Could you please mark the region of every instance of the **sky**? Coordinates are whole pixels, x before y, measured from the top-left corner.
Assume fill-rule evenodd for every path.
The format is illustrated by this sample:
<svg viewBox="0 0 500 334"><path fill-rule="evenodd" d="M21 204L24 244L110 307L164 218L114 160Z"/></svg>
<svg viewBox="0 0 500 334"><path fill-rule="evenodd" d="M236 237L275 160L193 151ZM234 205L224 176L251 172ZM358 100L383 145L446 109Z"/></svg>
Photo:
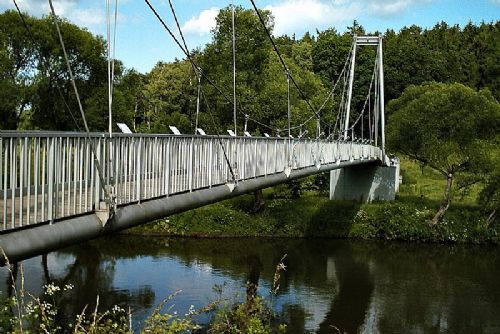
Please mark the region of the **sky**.
<svg viewBox="0 0 500 334"><path fill-rule="evenodd" d="M313 32L333 27L342 32L356 19L369 32L391 29L398 31L403 27L415 24L425 28L430 28L440 21L444 21L451 25L458 24L462 26L468 23L492 22L500 20L500 0L255 0L258 7L271 10L275 18L275 35L289 34L300 38L306 31ZM183 58L182 51L176 46L143 0L118 0L118 11L116 43L116 58L122 60L126 68L133 68L144 73L149 71L158 61L171 61L177 58ZM189 48L202 47L211 40L210 30L215 26L215 17L219 9L229 5L232 0L172 0ZM86 28L93 33L106 36L106 0L52 0L57 14L65 17L75 24ZM49 13L48 1L44 0L16 0L22 11L40 17ZM170 27L174 30L175 24L171 15L167 0L149 0ZM13 0L0 0L0 11L15 9ZM249 0L234 0L235 4L250 9L251 5ZM112 7L116 1L110 0Z"/></svg>

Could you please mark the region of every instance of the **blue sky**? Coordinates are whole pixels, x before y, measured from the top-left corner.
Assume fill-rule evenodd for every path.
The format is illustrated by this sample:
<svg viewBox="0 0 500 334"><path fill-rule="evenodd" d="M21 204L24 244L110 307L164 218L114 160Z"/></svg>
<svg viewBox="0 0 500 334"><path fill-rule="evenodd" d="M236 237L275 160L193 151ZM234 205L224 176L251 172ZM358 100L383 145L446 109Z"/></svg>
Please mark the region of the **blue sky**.
<svg viewBox="0 0 500 334"><path fill-rule="evenodd" d="M470 21L477 23L484 21L488 22L500 20L500 0L256 0L258 7L272 10L275 17L275 33L301 36L307 31L313 31L334 27L342 31L356 19L369 31L384 31L389 28L398 30L404 26L415 24L425 27L431 27L441 20L451 25L458 24L462 26ZM121 59L127 68L134 68L142 72L147 72L159 61L168 61L182 57L182 52L177 48L158 22L143 0L118 0L118 17L116 51L116 58ZM201 47L211 40L210 31L214 24L214 18L219 8L227 6L232 0L172 0L190 48ZM53 0L57 13L97 34L104 35L106 30L105 0ZM39 17L48 14L48 5L46 0L16 0L22 10ZM174 27L167 0L150 0L170 26ZM15 9L12 0L0 0L0 10ZM250 0L234 0L236 4L247 8L251 7Z"/></svg>

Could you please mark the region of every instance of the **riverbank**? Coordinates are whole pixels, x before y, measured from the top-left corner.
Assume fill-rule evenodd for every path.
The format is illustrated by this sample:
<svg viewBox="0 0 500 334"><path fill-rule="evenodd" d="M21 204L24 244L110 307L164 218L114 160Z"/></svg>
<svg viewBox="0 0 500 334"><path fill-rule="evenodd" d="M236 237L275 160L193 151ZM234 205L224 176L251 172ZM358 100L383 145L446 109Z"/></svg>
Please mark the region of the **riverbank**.
<svg viewBox="0 0 500 334"><path fill-rule="evenodd" d="M301 182L302 191L299 198L292 198L289 186L283 185L264 191L265 206L257 213L253 213L254 203L253 195L247 195L172 216L166 219L132 229L126 232L131 234L207 237L317 237L396 240L427 242L488 243L500 244L500 229L497 223L487 227L483 209L475 203L476 189L472 189L469 193L454 201L439 226L431 227L428 223L439 206L439 202L444 183L440 176L428 169L421 170L419 166L407 160L402 161L403 184L395 202L377 202L366 204L344 201L330 201L327 192L318 190L311 179Z"/></svg>

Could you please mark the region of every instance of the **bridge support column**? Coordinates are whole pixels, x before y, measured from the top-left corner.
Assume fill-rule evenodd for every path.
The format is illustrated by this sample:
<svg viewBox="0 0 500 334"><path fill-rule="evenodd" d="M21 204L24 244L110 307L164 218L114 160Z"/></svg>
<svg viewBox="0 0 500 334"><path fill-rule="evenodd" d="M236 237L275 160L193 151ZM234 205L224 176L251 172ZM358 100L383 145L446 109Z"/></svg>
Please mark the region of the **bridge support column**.
<svg viewBox="0 0 500 334"><path fill-rule="evenodd" d="M386 201L395 199L395 195L399 187L399 165L383 166L354 166L330 171L330 200L350 200L362 202L371 202L375 200L379 200Z"/></svg>

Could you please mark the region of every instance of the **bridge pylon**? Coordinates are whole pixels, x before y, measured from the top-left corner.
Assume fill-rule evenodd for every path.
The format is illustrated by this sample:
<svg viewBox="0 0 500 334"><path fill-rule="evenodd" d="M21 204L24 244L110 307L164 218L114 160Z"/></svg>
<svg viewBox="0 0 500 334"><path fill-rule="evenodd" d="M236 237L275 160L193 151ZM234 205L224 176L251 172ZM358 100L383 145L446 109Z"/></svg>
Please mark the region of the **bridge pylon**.
<svg viewBox="0 0 500 334"><path fill-rule="evenodd" d="M354 35L353 40L349 78L348 95L345 121L344 128L344 138L348 138L350 126L349 121L351 108L356 62L356 58L357 48L363 46L377 47L376 60L376 93L377 99L375 108L376 112L375 118L379 121L375 123L375 146L378 146L379 130L378 126L380 125L380 145L383 155L385 155L385 103L384 80L383 49L383 39L381 35L377 36L360 36Z"/></svg>

